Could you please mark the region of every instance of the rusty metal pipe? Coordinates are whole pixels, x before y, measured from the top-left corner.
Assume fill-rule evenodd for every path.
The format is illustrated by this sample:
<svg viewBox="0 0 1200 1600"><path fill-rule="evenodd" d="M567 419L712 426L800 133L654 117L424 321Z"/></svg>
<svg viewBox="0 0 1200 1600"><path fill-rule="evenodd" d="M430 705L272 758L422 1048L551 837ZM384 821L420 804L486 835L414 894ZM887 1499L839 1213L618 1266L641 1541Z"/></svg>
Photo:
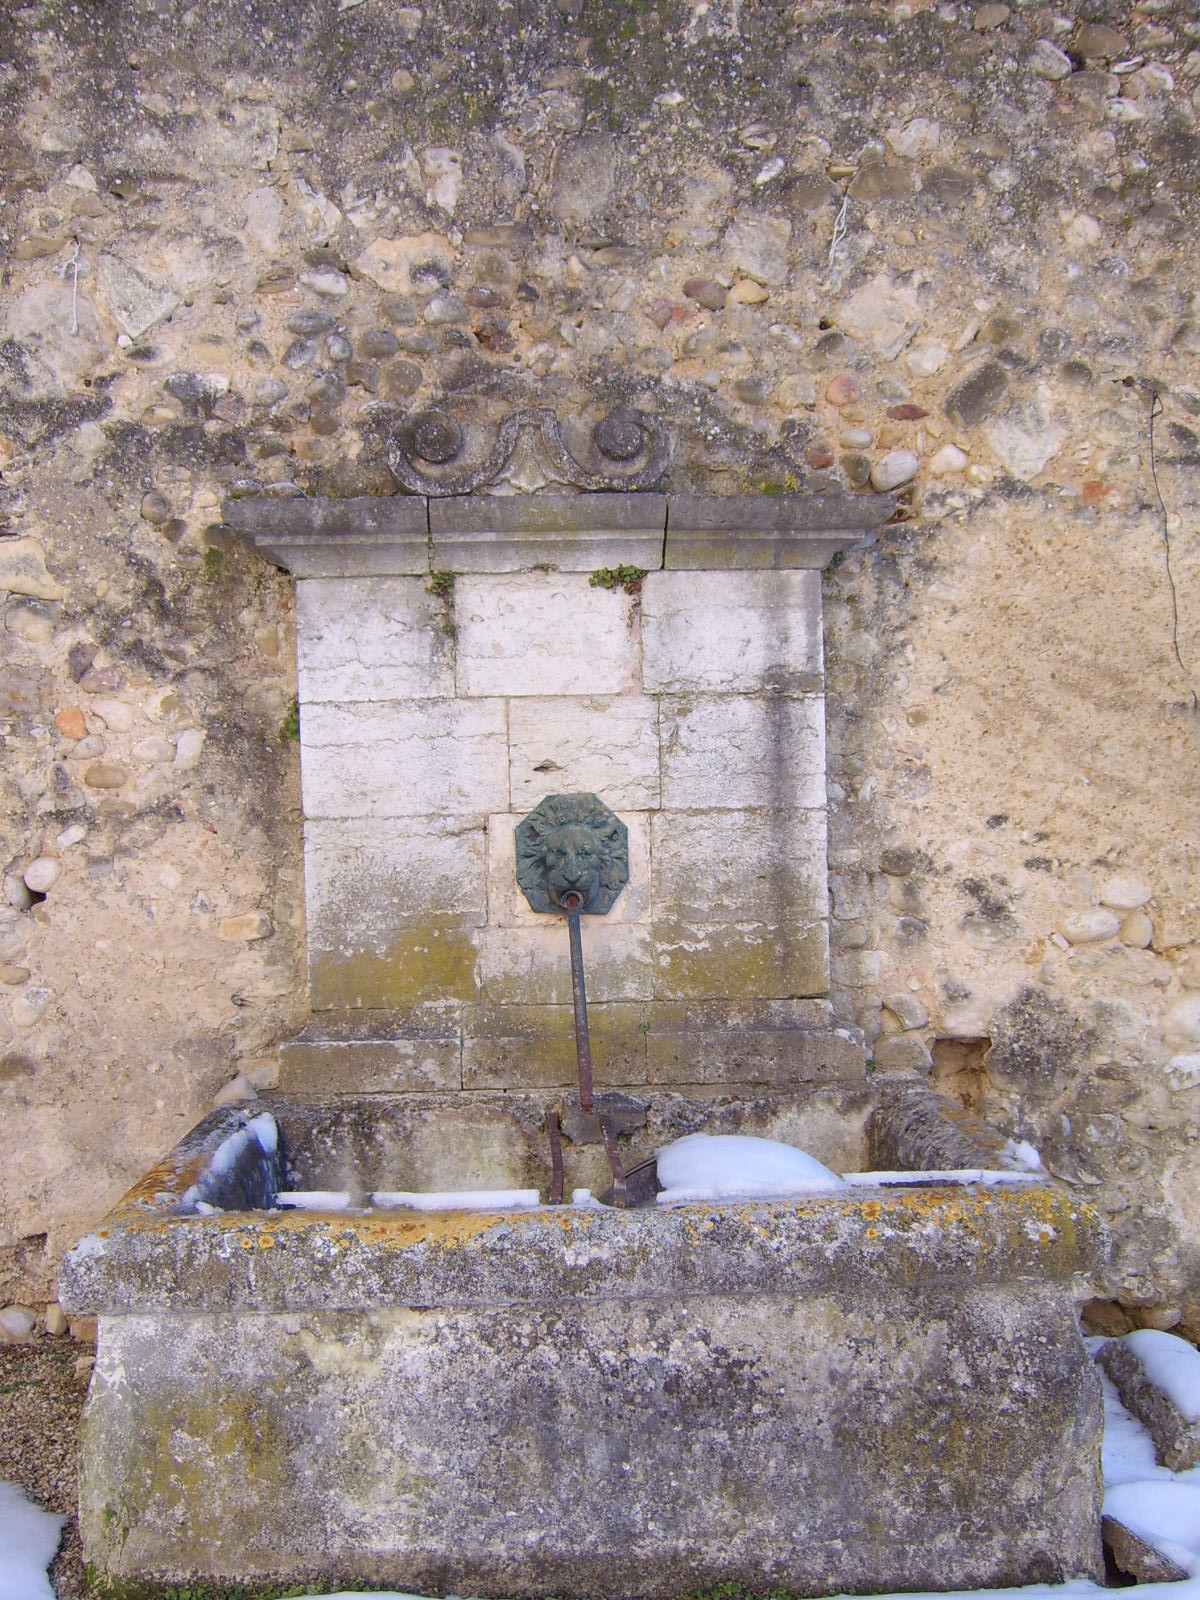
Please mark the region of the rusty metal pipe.
<svg viewBox="0 0 1200 1600"><path fill-rule="evenodd" d="M593 1107L592 1069L579 915L578 908L583 897L574 891L562 897L568 922L575 1031L581 1111L591 1112Z"/></svg>
<svg viewBox="0 0 1200 1600"><path fill-rule="evenodd" d="M613 1204L619 1208L627 1207L627 1189L625 1173L616 1146L614 1130L608 1118L602 1115L599 1119L606 1153L613 1179Z"/></svg>
<svg viewBox="0 0 1200 1600"><path fill-rule="evenodd" d="M564 1196L564 1172L559 1113L555 1109L547 1112L547 1124L551 1148L552 1170L552 1181L549 1200L551 1205L562 1204Z"/></svg>

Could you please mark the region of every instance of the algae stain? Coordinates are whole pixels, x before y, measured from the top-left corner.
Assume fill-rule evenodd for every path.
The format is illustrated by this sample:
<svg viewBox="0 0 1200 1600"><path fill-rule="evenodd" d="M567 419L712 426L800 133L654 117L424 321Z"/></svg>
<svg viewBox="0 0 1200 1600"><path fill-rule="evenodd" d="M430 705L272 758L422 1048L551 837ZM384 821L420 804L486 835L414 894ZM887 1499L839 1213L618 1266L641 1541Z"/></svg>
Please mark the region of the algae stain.
<svg viewBox="0 0 1200 1600"><path fill-rule="evenodd" d="M310 965L310 985L314 1008L385 1008L443 999L475 999L477 950L471 932L459 924L431 925L397 930L387 950L314 956Z"/></svg>
<svg viewBox="0 0 1200 1600"><path fill-rule="evenodd" d="M829 991L828 945L823 923L789 936L786 947L756 928L750 937L738 926L707 928L704 947L697 947L694 932L666 923L657 925L653 933L657 960L655 999L751 999L825 996Z"/></svg>

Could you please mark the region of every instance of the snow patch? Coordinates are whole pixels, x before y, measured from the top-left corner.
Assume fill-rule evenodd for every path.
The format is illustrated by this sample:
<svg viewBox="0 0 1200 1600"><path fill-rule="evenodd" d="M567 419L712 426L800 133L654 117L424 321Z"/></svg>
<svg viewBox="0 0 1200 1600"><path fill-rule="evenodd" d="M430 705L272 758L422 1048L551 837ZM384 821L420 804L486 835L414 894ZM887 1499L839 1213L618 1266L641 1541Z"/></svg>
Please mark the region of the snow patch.
<svg viewBox="0 0 1200 1600"><path fill-rule="evenodd" d="M1003 1154L1016 1161L1029 1172L1043 1172L1043 1165L1039 1153L1031 1143L1025 1140L1016 1141L1009 1139L1005 1144Z"/></svg>
<svg viewBox="0 0 1200 1600"><path fill-rule="evenodd" d="M843 1180L846 1185L857 1187L916 1187L981 1185L986 1187L1002 1185L1039 1183L1043 1181L1044 1174L1031 1171L1015 1171L1008 1169L930 1169L921 1171L903 1170L880 1170L845 1174Z"/></svg>
<svg viewBox="0 0 1200 1600"><path fill-rule="evenodd" d="M427 1211L462 1210L487 1212L496 1211L539 1210L539 1192L535 1189L507 1190L453 1191L423 1193L402 1191L375 1191L370 1198L372 1204L382 1208L400 1208Z"/></svg>
<svg viewBox="0 0 1200 1600"><path fill-rule="evenodd" d="M64 1518L41 1509L27 1500L17 1487L0 1481L0 1600L55 1600L47 1575L47 1569L57 1550Z"/></svg>
<svg viewBox="0 0 1200 1600"><path fill-rule="evenodd" d="M742 1135L711 1135L698 1133L683 1137L657 1152L657 1171L662 1190L657 1197L660 1204L723 1200L781 1198L828 1192L845 1187L843 1179L798 1148L773 1140Z"/></svg>
<svg viewBox="0 0 1200 1600"><path fill-rule="evenodd" d="M1141 1329L1126 1335L1123 1340L1136 1354L1149 1381L1164 1393L1188 1423L1200 1422L1200 1352L1188 1342L1168 1332L1151 1329Z"/></svg>
<svg viewBox="0 0 1200 1600"><path fill-rule="evenodd" d="M1102 1474L1104 1483L1108 1489L1129 1482L1159 1477L1169 1482L1173 1476L1169 1470L1158 1466L1153 1440L1147 1429L1124 1408L1115 1386L1102 1369L1097 1369L1101 1380L1104 1398L1104 1424L1102 1454ZM1103 1337L1086 1341L1092 1353L1107 1341Z"/></svg>
<svg viewBox="0 0 1200 1600"><path fill-rule="evenodd" d="M187 1189L182 1198L182 1205L198 1209L205 1203L202 1198L206 1180L217 1179L228 1175L248 1148L256 1144L263 1155L269 1157L278 1149L278 1129L274 1118L268 1113L261 1113L240 1126L217 1146L201 1175L200 1181ZM215 1209L210 1204L205 1214Z"/></svg>
<svg viewBox="0 0 1200 1600"><path fill-rule="evenodd" d="M1179 1481L1129 1481L1106 1489L1103 1511L1195 1577L1200 1577L1200 1487Z"/></svg>

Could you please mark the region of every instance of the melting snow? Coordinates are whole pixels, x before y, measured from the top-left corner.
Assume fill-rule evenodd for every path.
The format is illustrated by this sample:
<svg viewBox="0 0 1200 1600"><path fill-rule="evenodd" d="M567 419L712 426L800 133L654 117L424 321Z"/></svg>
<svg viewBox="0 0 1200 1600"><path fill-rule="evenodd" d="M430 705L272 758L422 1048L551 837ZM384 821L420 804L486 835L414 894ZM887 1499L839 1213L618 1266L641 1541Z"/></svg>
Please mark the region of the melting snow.
<svg viewBox="0 0 1200 1600"><path fill-rule="evenodd" d="M1175 1475L1157 1463L1153 1441L1147 1429L1123 1407L1115 1386L1104 1372L1100 1371L1105 1411L1102 1456L1102 1473L1106 1489L1133 1481L1160 1477L1170 1482ZM1099 1338L1086 1341L1092 1352L1107 1340Z"/></svg>
<svg viewBox="0 0 1200 1600"><path fill-rule="evenodd" d="M1043 1166L1039 1153L1030 1142L1024 1140L1018 1141L1008 1140L1004 1147L1004 1154L1017 1161L1030 1172L1043 1172Z"/></svg>
<svg viewBox="0 0 1200 1600"><path fill-rule="evenodd" d="M277 1148L278 1138L277 1126L271 1114L263 1113L253 1119L222 1141L215 1151L208 1165L208 1171L215 1176L223 1176L232 1170L238 1158L251 1143L257 1143L265 1155L273 1154Z"/></svg>
<svg viewBox="0 0 1200 1600"><path fill-rule="evenodd" d="M1163 1391L1190 1424L1200 1420L1200 1352L1186 1341L1167 1332L1150 1329L1142 1329L1126 1335L1123 1340L1136 1354L1150 1382L1157 1388Z"/></svg>
<svg viewBox="0 0 1200 1600"><path fill-rule="evenodd" d="M731 1199L783 1198L798 1195L827 1192L844 1187L843 1179L800 1149L778 1141L741 1135L691 1134L657 1151L657 1171L662 1190L657 1197L660 1204Z"/></svg>
<svg viewBox="0 0 1200 1600"><path fill-rule="evenodd" d="M0 1600L55 1600L47 1575L47 1569L57 1549L64 1518L47 1512L30 1503L15 1486L0 1481Z"/></svg>
<svg viewBox="0 0 1200 1600"><path fill-rule="evenodd" d="M371 1197L372 1204L380 1207L413 1209L424 1211L463 1210L477 1211L534 1210L539 1208L539 1192L535 1189L515 1189L509 1190L451 1191L439 1192L376 1191Z"/></svg>
<svg viewBox="0 0 1200 1600"><path fill-rule="evenodd" d="M255 1142L266 1156L274 1154L278 1146L278 1129L274 1118L269 1113L261 1113L238 1128L218 1145L208 1162L201 1177L201 1183L208 1177L222 1177L230 1172L243 1152ZM183 1194L182 1203L186 1206L196 1206L204 1192L200 1184L194 1184Z"/></svg>
<svg viewBox="0 0 1200 1600"><path fill-rule="evenodd" d="M1033 1170L1019 1171L1004 1169L930 1169L921 1171L903 1170L885 1170L846 1174L843 1179L846 1184L858 1187L912 1187L982 1185L986 1187L1008 1184L1044 1183L1044 1174Z"/></svg>

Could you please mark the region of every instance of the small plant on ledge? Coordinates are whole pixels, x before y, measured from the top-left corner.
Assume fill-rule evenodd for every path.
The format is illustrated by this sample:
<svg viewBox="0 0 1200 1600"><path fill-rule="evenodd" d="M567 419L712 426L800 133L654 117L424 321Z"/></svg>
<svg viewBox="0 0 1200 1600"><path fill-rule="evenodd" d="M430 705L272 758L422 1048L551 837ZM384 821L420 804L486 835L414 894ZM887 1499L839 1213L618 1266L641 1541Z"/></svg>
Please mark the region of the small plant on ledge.
<svg viewBox="0 0 1200 1600"><path fill-rule="evenodd" d="M643 579L648 575L648 570L632 565L622 565L615 568L599 568L591 574L589 580L589 586L612 590L620 586L628 595L636 598L640 596Z"/></svg>

